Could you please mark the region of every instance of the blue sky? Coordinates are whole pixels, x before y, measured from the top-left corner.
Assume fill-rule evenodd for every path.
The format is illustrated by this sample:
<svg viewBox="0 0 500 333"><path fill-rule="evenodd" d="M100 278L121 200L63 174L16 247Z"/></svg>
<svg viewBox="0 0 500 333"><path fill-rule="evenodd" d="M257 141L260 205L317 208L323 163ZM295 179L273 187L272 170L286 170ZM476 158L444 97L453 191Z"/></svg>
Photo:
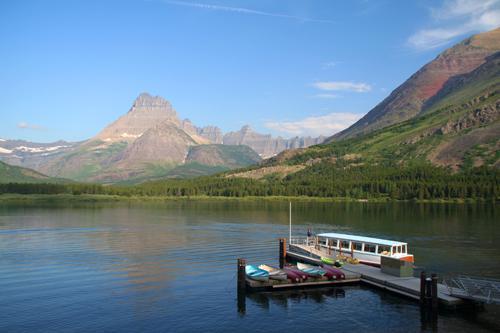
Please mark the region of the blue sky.
<svg viewBox="0 0 500 333"><path fill-rule="evenodd" d="M500 0L398 1L355 1L198 0L62 1L5 1L0 2L0 137L46 142L59 139L82 140L90 137L128 110L137 95L146 91L170 100L181 117L191 119L197 126L216 125L226 132L248 124L257 130L285 136L331 134L347 126L367 112L414 72L444 49L473 33L492 29L500 25Z"/></svg>

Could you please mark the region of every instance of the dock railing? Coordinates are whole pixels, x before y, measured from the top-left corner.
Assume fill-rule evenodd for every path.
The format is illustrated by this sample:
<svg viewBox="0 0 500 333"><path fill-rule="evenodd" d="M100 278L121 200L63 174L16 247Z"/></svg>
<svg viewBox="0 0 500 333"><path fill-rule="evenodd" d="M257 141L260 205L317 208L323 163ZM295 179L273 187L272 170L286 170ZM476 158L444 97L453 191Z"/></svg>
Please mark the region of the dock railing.
<svg viewBox="0 0 500 333"><path fill-rule="evenodd" d="M290 245L297 245L314 246L315 244L315 242L314 237L292 237L289 242Z"/></svg>
<svg viewBox="0 0 500 333"><path fill-rule="evenodd" d="M443 280L443 284L448 288L449 294L456 297L469 299L488 304L500 304L500 280L481 277L475 277L460 275Z"/></svg>

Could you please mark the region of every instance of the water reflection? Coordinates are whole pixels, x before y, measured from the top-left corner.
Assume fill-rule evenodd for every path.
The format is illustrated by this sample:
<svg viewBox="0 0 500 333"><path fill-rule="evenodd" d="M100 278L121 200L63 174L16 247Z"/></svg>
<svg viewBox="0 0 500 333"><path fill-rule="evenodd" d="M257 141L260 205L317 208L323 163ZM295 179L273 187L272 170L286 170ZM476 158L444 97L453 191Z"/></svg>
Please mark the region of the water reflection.
<svg viewBox="0 0 500 333"><path fill-rule="evenodd" d="M279 202L239 202L235 201L195 202L176 202L93 204L0 204L0 321L0 331L65 332L70 327L76 331L217 331L222 325L230 332L247 326L246 331L265 331L279 318L288 318L282 330L303 330L314 324L319 330L334 327L347 330L371 329L377 331L408 327L433 330L432 321L423 320L417 304L383 292L358 286L300 291L292 290L238 297L236 293L236 258L246 258L248 263L278 265L278 238L288 234L288 204ZM408 241L419 265L427 270L447 273L457 271L500 278L500 230L496 205L458 205L293 203L293 234L304 234L309 226L315 231L336 230ZM437 325L441 331L486 331L498 328L498 311L486 321L484 316L495 312L489 309L475 318L440 313ZM233 307L237 299L238 313Z"/></svg>
<svg viewBox="0 0 500 333"><path fill-rule="evenodd" d="M336 287L331 287L327 288L295 289L268 292L256 292L238 293L237 311L242 314L246 314L246 301L248 300L252 305L262 310L270 311L270 303L284 310L288 309L291 304L298 304L302 302L311 302L319 304L325 303L327 301L333 299L345 298L346 294L345 289Z"/></svg>

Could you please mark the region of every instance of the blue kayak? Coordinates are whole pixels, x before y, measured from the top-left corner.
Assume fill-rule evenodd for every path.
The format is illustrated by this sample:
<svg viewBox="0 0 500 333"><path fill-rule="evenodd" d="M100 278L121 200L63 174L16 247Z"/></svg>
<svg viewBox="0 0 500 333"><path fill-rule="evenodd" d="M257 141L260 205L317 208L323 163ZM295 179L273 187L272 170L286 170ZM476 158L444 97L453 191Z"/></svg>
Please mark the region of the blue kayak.
<svg viewBox="0 0 500 333"><path fill-rule="evenodd" d="M266 271L261 269L256 266L252 265L246 265L245 269L247 277L253 280L262 281L268 281L269 277L269 272Z"/></svg>

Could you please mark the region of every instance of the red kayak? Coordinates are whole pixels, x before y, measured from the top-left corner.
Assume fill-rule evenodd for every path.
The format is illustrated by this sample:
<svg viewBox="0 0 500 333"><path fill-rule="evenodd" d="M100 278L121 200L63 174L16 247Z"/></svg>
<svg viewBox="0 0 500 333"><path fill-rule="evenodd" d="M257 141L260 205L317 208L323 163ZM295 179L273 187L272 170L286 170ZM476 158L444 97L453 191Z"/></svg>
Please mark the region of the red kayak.
<svg viewBox="0 0 500 333"><path fill-rule="evenodd" d="M307 279L307 275L306 274L295 267L291 266L286 266L282 269L284 269L288 276L288 278L292 279L292 281L299 282L295 279L299 278L297 279L304 281Z"/></svg>
<svg viewBox="0 0 500 333"><path fill-rule="evenodd" d="M326 276L330 279L341 280L345 279L345 275L344 272L337 268L324 264L321 266L327 273L324 275Z"/></svg>

